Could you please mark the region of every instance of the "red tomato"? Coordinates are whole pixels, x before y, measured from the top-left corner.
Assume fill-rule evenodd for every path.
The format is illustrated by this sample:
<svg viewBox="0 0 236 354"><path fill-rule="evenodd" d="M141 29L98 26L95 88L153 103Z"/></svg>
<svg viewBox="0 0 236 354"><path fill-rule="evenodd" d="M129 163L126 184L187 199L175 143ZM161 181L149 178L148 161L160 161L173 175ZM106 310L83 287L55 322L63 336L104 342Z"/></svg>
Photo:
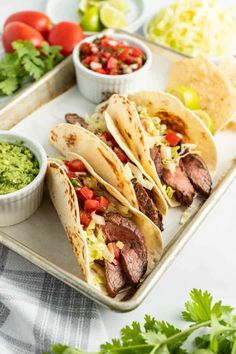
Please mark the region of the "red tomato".
<svg viewBox="0 0 236 354"><path fill-rule="evenodd" d="M116 154L118 158L119 158L122 163L126 163L128 162L128 158L126 157L125 153L123 153L120 149L116 148L115 147L114 151Z"/></svg>
<svg viewBox="0 0 236 354"><path fill-rule="evenodd" d="M90 43L83 43L82 45L81 43L80 49L80 53L83 55L88 55L92 54L91 49Z"/></svg>
<svg viewBox="0 0 236 354"><path fill-rule="evenodd" d="M135 47L131 49L131 55L135 57L142 57L143 56L143 52L139 49Z"/></svg>
<svg viewBox="0 0 236 354"><path fill-rule="evenodd" d="M115 140L112 135L108 132L103 132L101 135L102 139L103 137L107 142L111 142L112 146L114 147L118 146L117 142Z"/></svg>
<svg viewBox="0 0 236 354"><path fill-rule="evenodd" d="M99 210L99 201L92 199L87 199L85 202L84 206L86 211L90 212L90 213L97 210L98 208Z"/></svg>
<svg viewBox="0 0 236 354"><path fill-rule="evenodd" d="M80 216L80 222L83 226L87 227L89 224L91 220L91 218L90 214L89 214L85 211L84 210L80 210L79 212Z"/></svg>
<svg viewBox="0 0 236 354"><path fill-rule="evenodd" d="M103 68L99 68L95 70L96 72L102 74L106 74L106 72Z"/></svg>
<svg viewBox="0 0 236 354"><path fill-rule="evenodd" d="M85 171L85 167L82 161L78 159L75 159L75 160L67 162L68 163L65 163L67 167L68 167L71 172L81 172Z"/></svg>
<svg viewBox="0 0 236 354"><path fill-rule="evenodd" d="M69 179L76 178L77 178L76 174L73 172L66 172L67 175Z"/></svg>
<svg viewBox="0 0 236 354"><path fill-rule="evenodd" d="M61 51L63 55L67 56L71 54L75 46L84 38L84 34L83 31L79 25L71 22L61 22L57 24L56 24L51 30L48 37L48 42L52 45L58 45L62 47Z"/></svg>
<svg viewBox="0 0 236 354"><path fill-rule="evenodd" d="M165 139L169 144L169 145L173 147L177 145L181 140L182 139L178 137L175 133L170 131L170 133L169 131L165 137Z"/></svg>
<svg viewBox="0 0 236 354"><path fill-rule="evenodd" d="M100 53L101 57L108 59L111 57L111 53L110 53L106 51L101 51Z"/></svg>
<svg viewBox="0 0 236 354"><path fill-rule="evenodd" d="M52 23L48 16L45 14L41 12L35 11L21 11L13 14L8 17L4 24L4 28L5 28L7 24L17 21L25 24L32 27L43 35L47 34L51 28L52 27Z"/></svg>
<svg viewBox="0 0 236 354"><path fill-rule="evenodd" d="M11 52L14 50L12 47L11 43L17 40L27 40L31 41L33 45L37 48L41 47L44 40L43 36L37 31L33 28L23 23L19 22L10 22L4 29L2 37L3 45L3 46L6 52Z"/></svg>
<svg viewBox="0 0 236 354"><path fill-rule="evenodd" d="M125 62L129 65L137 62L137 58L133 56L129 55L126 60Z"/></svg>
<svg viewBox="0 0 236 354"><path fill-rule="evenodd" d="M121 48L121 50L122 50L120 54L118 54L118 59L122 61L125 61L127 58L129 54L129 50L131 49L128 48Z"/></svg>
<svg viewBox="0 0 236 354"><path fill-rule="evenodd" d="M107 63L106 69L110 71L110 70L115 69L118 63L117 59L116 59L112 57L110 57Z"/></svg>
<svg viewBox="0 0 236 354"><path fill-rule="evenodd" d="M117 246L115 242L110 243L108 244L108 248L114 255L115 260L118 261L120 257L120 250Z"/></svg>
<svg viewBox="0 0 236 354"><path fill-rule="evenodd" d="M103 211L107 209L110 203L104 196L100 196L95 198L99 203L99 209Z"/></svg>
<svg viewBox="0 0 236 354"><path fill-rule="evenodd" d="M76 189L77 196L79 200L84 202L85 200L92 199L94 195L93 191L89 188L85 186L81 187L80 189Z"/></svg>

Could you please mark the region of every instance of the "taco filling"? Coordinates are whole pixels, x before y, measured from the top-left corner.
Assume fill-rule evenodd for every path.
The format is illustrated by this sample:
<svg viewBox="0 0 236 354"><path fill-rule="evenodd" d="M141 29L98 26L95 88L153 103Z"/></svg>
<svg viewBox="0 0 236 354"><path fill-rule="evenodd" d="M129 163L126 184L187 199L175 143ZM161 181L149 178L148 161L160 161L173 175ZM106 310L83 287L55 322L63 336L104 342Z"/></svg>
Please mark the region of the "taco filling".
<svg viewBox="0 0 236 354"><path fill-rule="evenodd" d="M154 163L158 175L161 181L167 195L170 199L173 197L182 205L188 206L192 204L194 196L198 193L203 197L207 198L211 192L212 182L211 176L205 163L201 158L194 144L185 143L183 136L181 134L169 129L167 125L163 124L159 117L151 116L147 111L145 107L139 106L137 108L142 125L146 134L150 150L150 155Z"/></svg>
<svg viewBox="0 0 236 354"><path fill-rule="evenodd" d="M89 261L91 269L93 269L101 276L96 280L105 285L108 293L111 297L115 297L119 291L127 285L136 286L140 281L147 269L147 252L142 233L131 219L132 214L129 211L128 207L123 206L113 197L107 191L97 179L89 173L81 160L76 159L72 161L64 161L63 167L72 184L77 197L79 208L80 223L85 233L89 251Z"/></svg>
<svg viewBox="0 0 236 354"><path fill-rule="evenodd" d="M110 147L117 156L124 166L125 172L128 177L133 184L134 190L138 203L140 211L143 213L158 226L161 231L163 230L162 216L158 209L156 205L154 196L152 191L154 184L144 176L137 166L134 165L126 154L120 147L117 143L113 136L108 132L106 124L104 119L101 114L97 113L93 114L88 120L81 117L76 114L68 113L65 117L66 122L70 124L78 124L84 128L89 130L99 137L104 143Z"/></svg>

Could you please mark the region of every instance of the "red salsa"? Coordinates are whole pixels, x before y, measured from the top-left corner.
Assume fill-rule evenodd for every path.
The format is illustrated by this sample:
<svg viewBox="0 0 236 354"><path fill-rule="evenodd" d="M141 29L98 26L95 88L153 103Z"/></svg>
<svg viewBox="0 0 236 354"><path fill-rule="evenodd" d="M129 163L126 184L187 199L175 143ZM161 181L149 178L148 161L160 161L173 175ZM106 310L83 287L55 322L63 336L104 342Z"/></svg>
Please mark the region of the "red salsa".
<svg viewBox="0 0 236 354"><path fill-rule="evenodd" d="M95 39L92 43L87 42L83 43L80 47L80 51L79 56L81 63L87 68L91 70L101 74L112 75L119 75L128 74L133 72L139 69L144 65L146 61L146 57L143 51L136 47L131 46L127 43L123 41L119 41L108 36L104 35L103 37Z"/></svg>

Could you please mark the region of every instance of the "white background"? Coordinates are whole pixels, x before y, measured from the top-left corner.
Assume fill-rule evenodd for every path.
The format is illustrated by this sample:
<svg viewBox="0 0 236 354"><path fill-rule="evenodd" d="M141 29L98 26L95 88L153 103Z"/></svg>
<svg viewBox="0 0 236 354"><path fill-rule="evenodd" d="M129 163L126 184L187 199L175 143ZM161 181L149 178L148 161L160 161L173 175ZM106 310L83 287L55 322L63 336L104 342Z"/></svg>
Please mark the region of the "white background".
<svg viewBox="0 0 236 354"><path fill-rule="evenodd" d="M189 291L193 288L200 288L209 290L217 299L222 299L224 302L236 307L236 183L234 182L221 201L214 209L199 229L194 236L174 262L142 305L136 310L130 313L124 314L117 314L105 309L101 308L101 312L109 338L117 336L120 328L134 320L141 321L146 313L181 325L179 315L182 310ZM44 10L46 0L2 0L0 4L0 30L6 17L13 12L25 9L33 9ZM171 1L159 0L145 0L147 17L155 12L159 6L168 4ZM223 3L234 4L235 0L228 0Z"/></svg>

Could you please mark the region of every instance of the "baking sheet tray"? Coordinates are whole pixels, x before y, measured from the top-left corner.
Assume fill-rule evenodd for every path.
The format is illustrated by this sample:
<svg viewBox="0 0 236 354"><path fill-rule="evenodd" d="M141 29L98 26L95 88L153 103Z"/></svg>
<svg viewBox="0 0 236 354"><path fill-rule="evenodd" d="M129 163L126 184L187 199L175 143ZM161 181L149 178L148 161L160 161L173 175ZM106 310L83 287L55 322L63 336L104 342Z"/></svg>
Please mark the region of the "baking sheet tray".
<svg viewBox="0 0 236 354"><path fill-rule="evenodd" d="M208 200L203 203L200 199L196 199L192 208L191 218L182 227L179 223L184 208L170 209L168 216L164 220L165 230L163 234L165 249L162 259L155 269L140 286L127 300L121 301L123 294L116 300L101 294L95 289L84 282L81 273L59 220L54 210L46 192L40 209L29 219L22 223L15 226L0 228L0 242L64 282L97 302L114 310L121 312L129 311L139 306L180 251L196 230L236 177L236 163L235 159L236 144L235 133L227 130L218 134L216 139L219 155L219 165L216 173L213 192ZM81 96L73 85L74 79L72 62L69 58L38 82L27 89L0 112L0 128L12 128L16 132L25 134L38 140L45 148L49 156L57 156L58 154L48 143L48 134L51 127L64 120L64 113L75 112L81 115L93 112L95 105ZM152 90L165 88L168 71L172 61L179 57L172 53L168 52L152 44L154 56L151 70L137 90L146 89Z"/></svg>

